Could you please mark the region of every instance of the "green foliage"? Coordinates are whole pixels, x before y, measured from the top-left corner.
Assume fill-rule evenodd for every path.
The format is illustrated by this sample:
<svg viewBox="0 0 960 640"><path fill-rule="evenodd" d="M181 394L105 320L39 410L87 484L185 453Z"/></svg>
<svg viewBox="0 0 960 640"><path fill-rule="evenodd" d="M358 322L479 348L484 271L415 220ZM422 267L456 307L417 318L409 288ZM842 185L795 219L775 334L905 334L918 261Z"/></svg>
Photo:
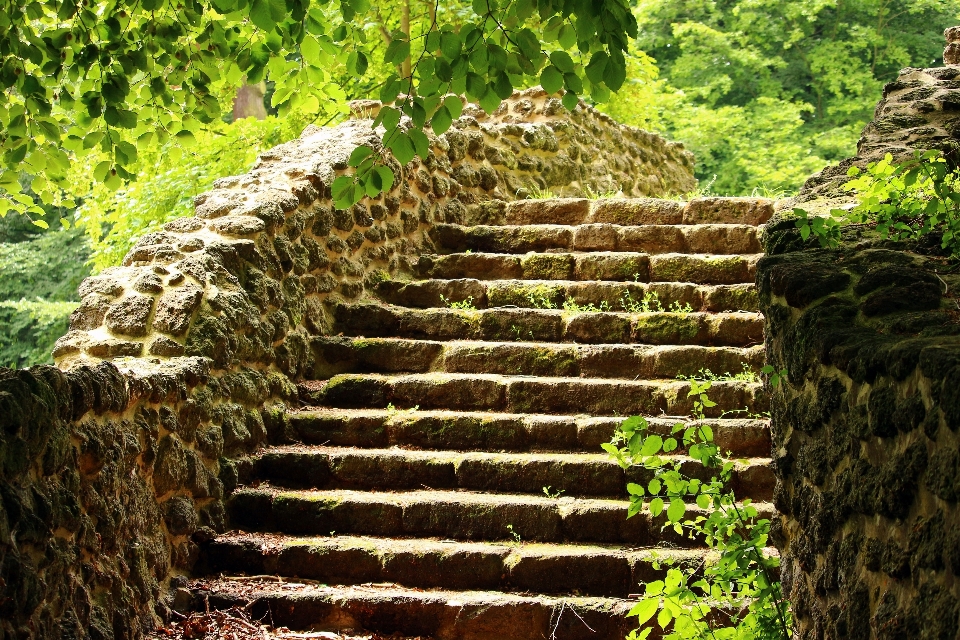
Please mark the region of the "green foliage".
<svg viewBox="0 0 960 640"><path fill-rule="evenodd" d="M714 189L718 194L749 195L757 187L795 191L806 177L829 162L853 155L858 134L870 119L884 83L894 79L901 67L937 65L941 53L943 28L956 24L960 14L958 0L920 0L903 4L877 0L826 3L818 0L720 0L716 2L668 2L664 0L640 0L635 11L640 29L635 52L627 58L628 80L616 101L602 107L618 120L664 133L685 143L697 156L696 176L703 181L718 176Z"/></svg>
<svg viewBox="0 0 960 640"><path fill-rule="evenodd" d="M469 296L463 300L455 302L448 299L443 295L440 295L441 302L449 308L454 309L475 311L477 309L473 301L473 297Z"/></svg>
<svg viewBox="0 0 960 640"><path fill-rule="evenodd" d="M735 373L726 372L724 373L713 373L709 368L700 368L695 374L677 374L677 379L703 382L704 381L733 381L758 382L758 375L753 371L747 362L741 363L742 371Z"/></svg>
<svg viewBox="0 0 960 640"><path fill-rule="evenodd" d="M630 501L628 519L645 510L679 534L702 540L715 554L702 568L669 568L665 579L644 584L644 596L627 615L637 617L638 629L630 633L628 640L646 638L653 632L653 618L667 640L754 639L788 640L793 620L776 574L780 558L767 552L770 522L760 516L748 499L739 500L728 487L735 463L723 457L714 441L712 429L705 420L704 410L717 405L708 397L711 381L692 381L688 396L694 399L693 421L674 425L668 437L651 431L646 420L638 415L624 420L610 443L602 446L623 469L637 465L653 472L653 477L645 486L634 483L627 484ZM682 450L716 475L706 482L682 473L683 458L667 455Z"/></svg>
<svg viewBox="0 0 960 640"><path fill-rule="evenodd" d="M193 197L210 188L216 179L247 172L260 151L295 137L306 123L304 116L297 112L284 117L269 117L262 121L243 119L231 124L215 123L197 135L198 144L186 151L171 140L160 147L147 149L129 169L140 178L115 191L98 179L95 171L105 156L102 152L90 154L71 168L70 179L77 190L87 194L77 212L77 224L85 230L90 239L93 265L96 270L119 264L136 239L146 233L159 229L164 223L193 213Z"/></svg>
<svg viewBox="0 0 960 640"><path fill-rule="evenodd" d="M796 224L804 241L813 235L823 247L835 247L839 244L841 226L848 224L861 224L873 227L884 237L896 240L912 240L931 233L941 234L941 246L954 259L960 259L960 169L951 169L939 151L916 151L912 159L899 163L894 162L891 154L887 154L881 161L869 164L864 173L857 167L851 167L847 175L853 178L843 186L854 193L858 204L850 210L833 209L829 217L812 215L802 209L794 209Z"/></svg>
<svg viewBox="0 0 960 640"><path fill-rule="evenodd" d="M77 303L77 287L90 270L86 263L89 252L87 241L78 230L50 231L23 242L0 244L0 366L27 366L43 363L52 363L51 354L54 342L66 332L70 314Z"/></svg>
<svg viewBox="0 0 960 640"><path fill-rule="evenodd" d="M411 24L409 0L374 4L366 0L344 0L335 6L325 0L139 0L11 0L0 16L0 125L5 133L0 139L0 217L11 210L27 214L43 227L44 205L71 207L78 192L69 179L71 166L80 158L99 153L92 176L114 190L135 177L138 160L153 151L196 145L200 133L221 119L225 102L242 83L273 82L272 104L282 115L296 110L315 116L343 110L347 89L362 87L367 95L375 87L385 105L375 121L385 127L385 144L402 164L429 152L426 126L439 135L461 114L462 102L446 94L465 95L492 113L514 88L542 82L572 110L582 93L602 102L625 83L628 40L637 35L637 24L626 0L515 0L511 2L476 0L439 10L439 4ZM350 162L356 171L333 185L335 199L342 207L387 188L394 177L383 157L367 156ZM369 73L374 84L361 84Z"/></svg>

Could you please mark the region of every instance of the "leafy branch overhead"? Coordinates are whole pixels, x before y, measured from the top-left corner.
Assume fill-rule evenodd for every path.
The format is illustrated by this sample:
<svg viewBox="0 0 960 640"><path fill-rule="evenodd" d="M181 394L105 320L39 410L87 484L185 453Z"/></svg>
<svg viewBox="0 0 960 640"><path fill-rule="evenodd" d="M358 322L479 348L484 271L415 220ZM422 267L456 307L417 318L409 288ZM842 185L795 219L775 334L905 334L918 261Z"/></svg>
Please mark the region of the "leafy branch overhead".
<svg viewBox="0 0 960 640"><path fill-rule="evenodd" d="M376 6L365 0L130 0L12 0L0 15L0 155L0 216L11 210L40 216L42 204L73 205L66 176L71 163L97 149L105 155L94 171L97 178L115 189L134 177L131 169L142 151L174 142L189 146L200 129L222 117L236 86L268 79L276 84L271 103L283 112L294 110L317 114L330 102L343 102L345 85L367 75L376 78L383 107L375 124L385 127L385 144L401 164L428 153L427 127L442 134L462 110L461 94L491 113L515 88L541 83L549 93L564 91L563 104L572 109L582 93L602 102L625 82L627 41L637 35L637 24L626 0L474 0L471 5L429 6L429 18L412 29L408 19L390 32L381 22L385 48L368 40L366 27L390 10L389 2ZM337 203L344 206L387 188L389 170L372 151L356 161L356 179L337 185Z"/></svg>

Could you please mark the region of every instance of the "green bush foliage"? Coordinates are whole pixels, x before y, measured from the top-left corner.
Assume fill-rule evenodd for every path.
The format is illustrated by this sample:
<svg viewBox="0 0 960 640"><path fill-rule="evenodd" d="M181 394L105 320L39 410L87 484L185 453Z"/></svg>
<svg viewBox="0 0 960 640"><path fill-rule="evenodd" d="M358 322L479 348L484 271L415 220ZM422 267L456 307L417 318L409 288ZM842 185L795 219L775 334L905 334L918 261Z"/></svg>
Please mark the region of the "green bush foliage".
<svg viewBox="0 0 960 640"><path fill-rule="evenodd" d="M66 332L70 313L76 307L78 298L77 289L82 279L91 272L87 262L89 255L89 246L81 231L75 230L46 231L26 241L11 243L0 243L0 343L0 366L15 366L20 367L52 362L51 352L55 341Z"/></svg>
<svg viewBox="0 0 960 640"><path fill-rule="evenodd" d="M941 31L960 20L960 3L955 0L922 0L906 3L859 0L830 4L815 0L721 0L710 2L640 0L635 11L641 31L628 66L628 80L614 101L601 107L623 122L657 131L684 143L697 155L696 176L705 182L715 176L714 193L732 195L796 190L811 173L834 161L853 155L860 131L870 119L884 83L895 79L900 68L938 65L943 45Z"/></svg>

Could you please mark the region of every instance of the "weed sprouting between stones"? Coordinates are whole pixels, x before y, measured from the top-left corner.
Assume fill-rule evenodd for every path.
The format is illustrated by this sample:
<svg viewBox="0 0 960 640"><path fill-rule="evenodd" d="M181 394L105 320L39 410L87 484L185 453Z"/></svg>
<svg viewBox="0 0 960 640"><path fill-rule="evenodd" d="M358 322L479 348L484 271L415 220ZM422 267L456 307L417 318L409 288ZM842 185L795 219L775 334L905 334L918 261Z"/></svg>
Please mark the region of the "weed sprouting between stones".
<svg viewBox="0 0 960 640"><path fill-rule="evenodd" d="M706 409L717 405L707 395L713 381L693 379L688 396L694 399L693 421L675 424L667 438L651 431L645 418L636 415L623 421L611 441L602 447L624 470L637 465L653 472L653 478L644 486L633 482L626 485L630 498L627 518L647 510L653 518L665 516L663 528L671 527L677 534L702 539L717 557L700 567L669 567L664 579L645 583L643 596L627 615L637 618L638 628L630 633L626 640L646 639L653 631L653 617L667 639L684 640L715 638L746 638L766 640L787 640L792 634L793 618L777 575L780 557L767 553L770 524L747 499L739 500L729 485L735 462L724 457L714 440L712 428L705 420ZM707 482L682 473L682 458L664 456L682 447L698 462L716 474ZM777 388L786 373L768 369L770 385ZM687 498L695 499L698 511L688 511Z"/></svg>

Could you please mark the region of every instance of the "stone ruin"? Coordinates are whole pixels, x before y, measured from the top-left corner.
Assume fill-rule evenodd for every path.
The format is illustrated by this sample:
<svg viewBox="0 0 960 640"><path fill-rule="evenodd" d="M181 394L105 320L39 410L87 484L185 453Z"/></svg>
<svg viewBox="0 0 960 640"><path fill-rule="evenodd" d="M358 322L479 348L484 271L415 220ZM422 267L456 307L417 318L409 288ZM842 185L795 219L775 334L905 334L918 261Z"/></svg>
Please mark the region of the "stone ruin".
<svg viewBox="0 0 960 640"><path fill-rule="evenodd" d="M357 144L379 144L366 119L317 130L263 155L249 175L224 179L197 200L196 213L140 240L120 266L85 281L70 332L56 344L56 367L0 372L0 638L137 638L173 609L245 603L292 626L349 625L454 638L539 638L623 637L629 591L659 570L637 546L684 545L646 520L624 525L621 499L625 477L588 458L619 421L609 411L681 414L689 409L676 373L707 362L718 371L766 361L789 370L788 384L773 393L754 383L718 383L721 400L771 412L773 421L713 419L722 445L758 461L737 470L738 491L766 504L800 638L953 638L960 627L958 500L960 400L960 277L948 270L935 242L896 244L855 229L835 251L803 242L790 219L772 215L799 202L814 209L849 200L838 188L848 165L919 148L953 150L960 29L949 30L944 69L907 69L886 90L853 158L810 179L796 200L700 199L688 203L653 198L692 189L692 158L679 146L615 123L581 104L572 114L536 89L516 94L491 118L469 107L448 133L431 140L431 156L399 168L393 191L343 212L330 205L329 186ZM268 582L240 591L228 580L191 583L190 576L219 571L311 575L338 588L304 585L294 597ZM417 488L415 482L432 483L417 500L370 497L369 488ZM627 306L651 292L690 311ZM505 522L538 545L510 547ZM548 482L571 497L532 497ZM616 304L587 314L558 307ZM381 535L374 549L350 536ZM395 583L377 592L357 583ZM319 535L296 545L284 536ZM624 198L584 200L609 191Z"/></svg>

